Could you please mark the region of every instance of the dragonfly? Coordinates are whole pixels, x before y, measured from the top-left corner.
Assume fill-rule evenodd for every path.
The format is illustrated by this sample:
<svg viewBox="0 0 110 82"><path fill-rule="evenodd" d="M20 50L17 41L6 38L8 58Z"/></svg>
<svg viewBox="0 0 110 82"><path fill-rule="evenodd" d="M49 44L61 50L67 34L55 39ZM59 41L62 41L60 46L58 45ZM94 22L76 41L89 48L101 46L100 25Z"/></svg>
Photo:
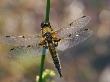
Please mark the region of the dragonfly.
<svg viewBox="0 0 110 82"><path fill-rule="evenodd" d="M12 46L14 47L9 50L11 51L9 51L12 56L16 56L20 54L20 53L24 53L33 54L36 56L38 53L42 51L41 48L44 47L44 48L49 50L50 53L53 60L53 62L60 76L61 77L62 77L61 66L57 51L64 51L75 46L80 43L85 41L86 40L92 35L92 31L85 26L89 23L89 21L92 19L88 16L83 16L79 18L70 23L70 24L63 28L57 29L59 30L54 30L52 26L51 26L49 22L42 22L41 25L41 29L40 33L37 33L33 35L29 35L25 36L25 35L18 36L14 35L10 35L0 36L0 41Z"/></svg>

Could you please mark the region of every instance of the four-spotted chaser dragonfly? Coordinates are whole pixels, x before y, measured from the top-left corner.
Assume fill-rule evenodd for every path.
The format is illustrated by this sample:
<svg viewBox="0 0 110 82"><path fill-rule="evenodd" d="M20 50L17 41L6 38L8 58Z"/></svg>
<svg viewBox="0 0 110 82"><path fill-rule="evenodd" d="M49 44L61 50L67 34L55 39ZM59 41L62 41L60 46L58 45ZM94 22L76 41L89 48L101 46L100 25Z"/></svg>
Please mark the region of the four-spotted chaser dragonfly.
<svg viewBox="0 0 110 82"><path fill-rule="evenodd" d="M92 35L92 31L85 27L89 22L90 21L90 17L88 16L84 16L75 20L66 27L58 29L59 30L54 31L50 24L51 23L45 22L41 23L41 36L37 34L33 35L23 36L8 36L10 35L4 36L0 36L0 41L4 42L10 45L12 45L15 47L11 49L10 48L10 52L12 55L12 56L16 55L15 56L21 53L25 53L37 55L41 50L41 47L43 47L49 50L50 53L52 57L53 61L53 63L54 63L57 70L60 75L61 76L62 76L60 62L58 57L57 50L59 50L63 51L76 45L82 42Z"/></svg>

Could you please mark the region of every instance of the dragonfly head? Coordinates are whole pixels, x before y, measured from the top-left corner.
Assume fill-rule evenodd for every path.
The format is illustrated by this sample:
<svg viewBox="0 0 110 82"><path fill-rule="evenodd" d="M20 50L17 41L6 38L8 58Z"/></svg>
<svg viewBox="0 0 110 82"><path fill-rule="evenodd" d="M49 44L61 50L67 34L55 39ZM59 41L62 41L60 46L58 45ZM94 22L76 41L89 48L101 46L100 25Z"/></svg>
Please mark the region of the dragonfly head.
<svg viewBox="0 0 110 82"><path fill-rule="evenodd" d="M42 22L41 24L41 28L47 27L51 27L50 24L50 22Z"/></svg>

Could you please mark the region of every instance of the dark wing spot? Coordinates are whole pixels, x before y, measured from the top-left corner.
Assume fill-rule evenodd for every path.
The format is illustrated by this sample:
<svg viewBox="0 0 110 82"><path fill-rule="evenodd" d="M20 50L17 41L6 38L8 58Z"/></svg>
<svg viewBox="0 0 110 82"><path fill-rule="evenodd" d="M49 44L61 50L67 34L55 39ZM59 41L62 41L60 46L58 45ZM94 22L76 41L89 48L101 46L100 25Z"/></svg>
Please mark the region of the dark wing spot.
<svg viewBox="0 0 110 82"><path fill-rule="evenodd" d="M4 36L7 37L11 37L9 36Z"/></svg>
<svg viewBox="0 0 110 82"><path fill-rule="evenodd" d="M70 26L74 23L73 22L69 24Z"/></svg>
<svg viewBox="0 0 110 82"><path fill-rule="evenodd" d="M87 16L83 16L80 18L85 18Z"/></svg>
<svg viewBox="0 0 110 82"><path fill-rule="evenodd" d="M86 29L88 28L84 29L86 31L89 29Z"/></svg>
<svg viewBox="0 0 110 82"><path fill-rule="evenodd" d="M22 38L25 38L25 36L22 36Z"/></svg>
<svg viewBox="0 0 110 82"><path fill-rule="evenodd" d="M71 37L71 34L67 35L70 37Z"/></svg>
<svg viewBox="0 0 110 82"><path fill-rule="evenodd" d="M31 47L31 45L26 46L29 47Z"/></svg>
<svg viewBox="0 0 110 82"><path fill-rule="evenodd" d="M16 48L12 48L12 49L9 50L11 51L15 49Z"/></svg>

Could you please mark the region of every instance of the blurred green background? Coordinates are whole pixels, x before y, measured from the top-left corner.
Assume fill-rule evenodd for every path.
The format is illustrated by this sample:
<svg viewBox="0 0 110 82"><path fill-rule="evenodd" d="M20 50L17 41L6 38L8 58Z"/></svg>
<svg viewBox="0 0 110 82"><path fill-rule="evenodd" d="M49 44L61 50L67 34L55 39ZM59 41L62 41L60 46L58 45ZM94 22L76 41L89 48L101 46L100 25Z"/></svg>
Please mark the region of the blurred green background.
<svg viewBox="0 0 110 82"><path fill-rule="evenodd" d="M51 6L50 21L53 28L57 29L62 27L68 24L74 20L84 15L90 16L91 20L88 26L94 32L92 37L90 38L86 41L79 45L60 53L59 55L60 57L62 68L63 79L60 79L52 62L50 55L46 56L45 68L50 69L56 72L56 76L53 78L51 78L53 82L110 82L110 30L110 0L51 0ZM0 0L0 35L7 35L14 34L12 35L33 34L38 33L40 30L40 25L43 20L44 20L45 12L46 0ZM1 43L0 44L0 82L36 82L36 76L39 74L40 56L36 57L29 56L21 56L21 55L14 59L15 58L9 58L8 56L8 52L10 48L11 47L5 44ZM47 81L47 82L51 82L52 81Z"/></svg>

